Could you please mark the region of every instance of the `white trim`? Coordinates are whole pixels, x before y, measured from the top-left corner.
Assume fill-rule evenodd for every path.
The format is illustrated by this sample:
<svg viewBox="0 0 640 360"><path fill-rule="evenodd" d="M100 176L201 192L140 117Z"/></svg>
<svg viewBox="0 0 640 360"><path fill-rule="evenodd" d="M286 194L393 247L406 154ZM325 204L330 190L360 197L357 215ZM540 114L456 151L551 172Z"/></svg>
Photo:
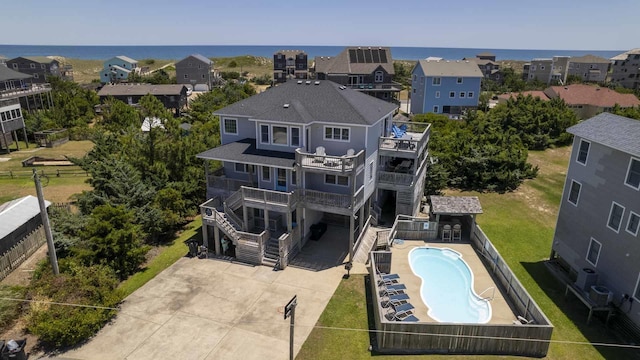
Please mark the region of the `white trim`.
<svg viewBox="0 0 640 360"><path fill-rule="evenodd" d="M570 184L567 200L568 202L576 207L577 207L579 202L581 191L582 184L579 182L572 179L571 182L571 186ZM579 185L580 187L578 191L578 195L574 204L570 199L572 191L573 183L575 183Z"/></svg>
<svg viewBox="0 0 640 360"><path fill-rule="evenodd" d="M450 91L449 94L449 98L455 98L455 91Z"/></svg>
<svg viewBox="0 0 640 360"><path fill-rule="evenodd" d="M374 161L371 161L369 164L369 183L373 182L375 178L374 174L375 172Z"/></svg>
<svg viewBox="0 0 640 360"><path fill-rule="evenodd" d="M435 98L440 98L440 91L436 91L435 94Z"/></svg>
<svg viewBox="0 0 640 360"><path fill-rule="evenodd" d="M469 91L467 94L467 98L474 98L474 94L475 95L473 91Z"/></svg>
<svg viewBox="0 0 640 360"><path fill-rule="evenodd" d="M431 77L432 79L432 84L430 85L435 86L441 86L442 78L443 77ZM438 83L436 85L435 80L438 79Z"/></svg>
<svg viewBox="0 0 640 360"><path fill-rule="evenodd" d="M274 124L269 126L270 128L270 138L271 144L272 146L276 146L289 147L289 126L277 125ZM274 140L275 136L274 135L274 127L284 128L286 132L285 141L287 142L283 144L279 143L275 143Z"/></svg>
<svg viewBox="0 0 640 360"><path fill-rule="evenodd" d="M238 129L238 120L237 118L221 117L222 124L222 128L223 134L228 135L237 135L239 134ZM236 132L235 133L229 132L226 131L226 120L231 120L235 121Z"/></svg>
<svg viewBox="0 0 640 360"><path fill-rule="evenodd" d="M300 147L303 145L302 142L302 133L303 131L301 127L297 126L290 126L288 131L289 139L289 146L294 147ZM293 145L293 129L298 129L298 144Z"/></svg>
<svg viewBox="0 0 640 360"><path fill-rule="evenodd" d="M597 265L602 248L602 243L601 243L592 237L591 236L588 248L586 254L585 259L587 262L595 267L597 267ZM591 248L591 246L593 242L598 243L599 247L595 263L593 263L589 260L589 256Z"/></svg>
<svg viewBox="0 0 640 360"><path fill-rule="evenodd" d="M635 231L635 232L636 233L629 231L629 226L631 223L631 218L634 216L638 218L640 222L640 214L635 213L635 212L630 210L630 214L628 219L627 224L625 227L625 231L630 234L634 236L637 236L638 233L640 228L640 223L638 226Z"/></svg>
<svg viewBox="0 0 640 360"><path fill-rule="evenodd" d="M625 211L625 207L618 203L614 201L612 201L612 203L607 221L607 227L617 233L619 233L620 228L622 225ZM615 206L622 208L622 212L618 226L618 229L615 229L610 226L609 225L611 218L613 210Z"/></svg>
<svg viewBox="0 0 640 360"><path fill-rule="evenodd" d="M323 126L323 139L327 141L351 142L351 128L342 126L343 127L337 126ZM335 130L333 129L340 129L340 139L334 139L333 136ZM342 136L342 130L348 130L348 139L343 141ZM332 133L331 131L332 136L331 138L327 138L327 128L332 128Z"/></svg>
<svg viewBox="0 0 640 360"><path fill-rule="evenodd" d="M259 124L259 143L268 145L271 144L271 130L269 125L267 124ZM262 134L263 127L265 127L267 131L267 140L266 143L263 139L263 132Z"/></svg>
<svg viewBox="0 0 640 360"><path fill-rule="evenodd" d="M271 168L267 166L261 166L261 170L260 175L261 181L271 183ZM264 178L265 169L269 170L268 171L269 178L267 179Z"/></svg>
<svg viewBox="0 0 640 360"><path fill-rule="evenodd" d="M639 163L640 165L640 159L633 157L631 157L629 163L628 168L626 173L624 182L626 186L636 190L640 190L640 181L638 187L635 187L627 182L631 168L631 164L635 161Z"/></svg>
<svg viewBox="0 0 640 360"><path fill-rule="evenodd" d="M324 184L328 185L344 187L349 187L350 182L350 178L349 176L345 176L334 174L324 174ZM339 184L338 181L338 177L342 177L347 179L347 184L345 185ZM327 176L334 176L335 178L335 182L331 183L332 182L327 182Z"/></svg>
<svg viewBox="0 0 640 360"><path fill-rule="evenodd" d="M636 282L636 284L634 290L632 294L632 296L636 301L640 302L640 298L635 296L639 293L638 292L640 285L640 272L638 275L638 279Z"/></svg>
<svg viewBox="0 0 640 360"><path fill-rule="evenodd" d="M233 162L234 166L234 172L238 173L242 173L245 174L249 173L248 168L249 165L245 163L235 162ZM243 169L242 171L238 171L237 166L238 164L243 165Z"/></svg>
<svg viewBox="0 0 640 360"><path fill-rule="evenodd" d="M577 149L578 150L575 159L575 161L580 164L584 166L586 166L588 161L589 153L591 150L591 142L587 140L581 138L580 141L580 143ZM582 144L584 142L589 144L589 146L587 150L587 154L584 163L580 162L578 159L580 155Z"/></svg>

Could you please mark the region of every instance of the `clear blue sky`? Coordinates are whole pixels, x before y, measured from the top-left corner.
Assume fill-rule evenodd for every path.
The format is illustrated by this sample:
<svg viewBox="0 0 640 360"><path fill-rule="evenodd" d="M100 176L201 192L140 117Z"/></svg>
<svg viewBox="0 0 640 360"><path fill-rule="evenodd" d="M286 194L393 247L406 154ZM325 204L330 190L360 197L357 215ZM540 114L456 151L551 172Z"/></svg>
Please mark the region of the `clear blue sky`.
<svg viewBox="0 0 640 360"><path fill-rule="evenodd" d="M261 0L55 0L14 0L2 2L0 44L69 45L367 45L536 49L619 50L640 47L640 0L535 0L531 1L507 0L396 0L317 0L283 1Z"/></svg>

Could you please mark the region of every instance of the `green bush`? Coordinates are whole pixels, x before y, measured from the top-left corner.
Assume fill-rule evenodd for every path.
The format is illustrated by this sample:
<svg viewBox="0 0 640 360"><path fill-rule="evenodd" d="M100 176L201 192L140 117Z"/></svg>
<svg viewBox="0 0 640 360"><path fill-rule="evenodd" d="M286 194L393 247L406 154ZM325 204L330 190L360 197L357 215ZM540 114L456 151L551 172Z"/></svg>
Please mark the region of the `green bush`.
<svg viewBox="0 0 640 360"><path fill-rule="evenodd" d="M8 329L18 317L22 308L23 303L18 301L4 300L0 300L0 333ZM17 286L6 286L2 285L0 288L0 297L18 299L24 298L25 289Z"/></svg>
<svg viewBox="0 0 640 360"><path fill-rule="evenodd" d="M221 72L220 73L221 77L228 80L231 79L237 79L240 77L240 73L235 71L223 71Z"/></svg>
<svg viewBox="0 0 640 360"><path fill-rule="evenodd" d="M35 275L28 293L28 298L35 301L30 304L30 309L27 318L27 330L38 336L44 344L59 347L73 346L86 340L95 334L116 314L116 310L98 308L56 304L51 302L60 303L96 306L114 308L120 301L119 293L116 289L118 282L113 272L109 267L100 265L87 267L78 265L72 261L60 260L61 273L56 276L42 267Z"/></svg>
<svg viewBox="0 0 640 360"><path fill-rule="evenodd" d="M230 68L234 68L238 66L235 60L231 60L233 61L229 62L228 67Z"/></svg>
<svg viewBox="0 0 640 360"><path fill-rule="evenodd" d="M270 85L272 80L271 76L267 74L266 74L259 77L255 77L251 79L255 84L260 85Z"/></svg>

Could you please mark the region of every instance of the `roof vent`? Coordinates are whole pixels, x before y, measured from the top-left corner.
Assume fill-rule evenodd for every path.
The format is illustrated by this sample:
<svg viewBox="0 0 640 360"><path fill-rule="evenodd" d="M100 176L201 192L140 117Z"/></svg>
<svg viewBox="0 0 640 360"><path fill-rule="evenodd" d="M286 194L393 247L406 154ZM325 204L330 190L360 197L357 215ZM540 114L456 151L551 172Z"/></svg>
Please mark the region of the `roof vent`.
<svg viewBox="0 0 640 360"><path fill-rule="evenodd" d="M306 85L310 85L311 83L311 81L306 81L305 83Z"/></svg>
<svg viewBox="0 0 640 360"><path fill-rule="evenodd" d="M302 84L302 80L298 80L297 83L298 84Z"/></svg>
<svg viewBox="0 0 640 360"><path fill-rule="evenodd" d="M314 83L315 85L319 85L320 83L320 81L315 81Z"/></svg>
<svg viewBox="0 0 640 360"><path fill-rule="evenodd" d="M289 108L289 104L287 103L286 102L283 106L283 108Z"/></svg>

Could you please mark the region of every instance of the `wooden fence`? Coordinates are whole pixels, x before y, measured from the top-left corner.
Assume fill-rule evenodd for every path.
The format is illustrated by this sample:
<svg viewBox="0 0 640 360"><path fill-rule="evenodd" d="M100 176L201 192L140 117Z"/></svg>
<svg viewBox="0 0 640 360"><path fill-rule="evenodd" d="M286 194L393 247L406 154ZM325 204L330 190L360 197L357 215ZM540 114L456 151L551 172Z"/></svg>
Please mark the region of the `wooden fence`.
<svg viewBox="0 0 640 360"><path fill-rule="evenodd" d="M22 240L15 245L1 256L0 257L0 280L4 279L8 275L34 253L46 240L44 232L44 228L41 226L30 233Z"/></svg>
<svg viewBox="0 0 640 360"><path fill-rule="evenodd" d="M36 172L42 177L72 177L77 176L88 177L89 173L79 168L76 169L41 169ZM32 177L33 175L32 170L20 170L16 171L10 170L8 171L0 171L0 178L17 178Z"/></svg>

